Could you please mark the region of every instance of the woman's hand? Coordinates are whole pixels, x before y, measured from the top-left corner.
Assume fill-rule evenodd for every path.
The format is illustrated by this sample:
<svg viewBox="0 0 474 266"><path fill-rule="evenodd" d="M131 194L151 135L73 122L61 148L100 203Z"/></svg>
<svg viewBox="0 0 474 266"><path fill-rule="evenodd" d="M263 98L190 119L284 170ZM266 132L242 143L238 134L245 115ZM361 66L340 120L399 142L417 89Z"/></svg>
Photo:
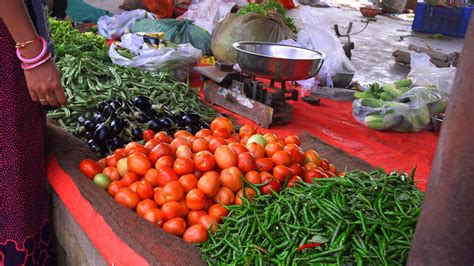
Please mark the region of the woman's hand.
<svg viewBox="0 0 474 266"><path fill-rule="evenodd" d="M24 71L27 84L30 95L33 101L39 101L43 105L50 105L54 106L67 105L67 99L64 93L64 90L61 84L59 72L53 60L49 59L48 61L32 69L26 70Z"/></svg>

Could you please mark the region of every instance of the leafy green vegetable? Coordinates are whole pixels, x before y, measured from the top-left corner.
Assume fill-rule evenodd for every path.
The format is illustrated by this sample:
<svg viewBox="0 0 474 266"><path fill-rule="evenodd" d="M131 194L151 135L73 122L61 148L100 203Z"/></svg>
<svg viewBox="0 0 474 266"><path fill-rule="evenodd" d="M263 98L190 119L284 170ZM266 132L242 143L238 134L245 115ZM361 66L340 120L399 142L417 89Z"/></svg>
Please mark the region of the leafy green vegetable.
<svg viewBox="0 0 474 266"><path fill-rule="evenodd" d="M237 13L237 15L242 15L253 12L256 13L263 15L267 15L268 12L272 11L276 11L282 15L283 17L284 15L286 25L295 33L297 33L297 30L292 18L286 17L285 14L286 12L284 7L278 2L280 1L272 0L268 0L261 4L253 3L252 3L240 9Z"/></svg>

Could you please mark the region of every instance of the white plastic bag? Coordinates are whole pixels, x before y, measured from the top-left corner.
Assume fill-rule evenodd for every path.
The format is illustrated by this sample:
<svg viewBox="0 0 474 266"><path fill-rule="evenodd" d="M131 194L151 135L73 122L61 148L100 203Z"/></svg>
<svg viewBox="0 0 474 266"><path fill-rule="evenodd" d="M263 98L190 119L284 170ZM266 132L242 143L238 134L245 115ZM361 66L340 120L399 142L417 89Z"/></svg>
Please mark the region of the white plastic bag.
<svg viewBox="0 0 474 266"><path fill-rule="evenodd" d="M124 66L141 68L153 70L169 70L180 80L185 80L188 73L192 67L196 65L201 56L201 51L195 48L190 44L180 44L175 47L161 47L157 49L150 46L144 42L143 37L132 33L127 33L121 39L120 46L126 49L134 55L134 57L130 59L120 55L117 51L118 47L116 43L114 43L110 46L109 55L113 63Z"/></svg>
<svg viewBox="0 0 474 266"><path fill-rule="evenodd" d="M97 23L98 29L99 34L109 39L118 39L124 34L129 32L134 22L143 18L158 19L155 15L146 11L142 9L137 9L130 11L126 11L120 14L113 16L104 16L100 17Z"/></svg>
<svg viewBox="0 0 474 266"><path fill-rule="evenodd" d="M244 6L248 3L244 0L193 0L186 13L179 17L181 19L187 19L193 21L193 24L197 25L212 34L214 28L216 24L222 20L231 10L235 5Z"/></svg>
<svg viewBox="0 0 474 266"><path fill-rule="evenodd" d="M297 9L287 12L287 15L293 18L298 29L297 44L302 47L322 52L327 56L318 75L325 82L328 87L333 87L332 80L332 76L339 73L355 73L354 66L346 56L339 40L329 26L325 16L318 13L318 9L306 6L302 6Z"/></svg>
<svg viewBox="0 0 474 266"><path fill-rule="evenodd" d="M426 87L433 86L437 88L443 98L449 98L456 72L456 67L439 68L430 62L430 58L426 53L421 53L411 52L411 70L409 74L408 73L408 78L412 79L413 83L418 86L424 86Z"/></svg>

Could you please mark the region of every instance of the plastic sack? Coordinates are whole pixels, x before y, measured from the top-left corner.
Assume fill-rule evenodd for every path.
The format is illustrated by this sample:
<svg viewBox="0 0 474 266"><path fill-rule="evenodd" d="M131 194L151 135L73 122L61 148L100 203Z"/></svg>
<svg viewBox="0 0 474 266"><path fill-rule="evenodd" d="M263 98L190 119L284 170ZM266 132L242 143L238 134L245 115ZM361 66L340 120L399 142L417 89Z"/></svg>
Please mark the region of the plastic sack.
<svg viewBox="0 0 474 266"><path fill-rule="evenodd" d="M99 34L109 39L118 39L126 33L129 33L132 26L135 22L142 19L147 18L155 20L157 19L155 15L146 11L142 9L138 9L131 11L126 11L120 14L113 16L103 16L99 18L97 25Z"/></svg>
<svg viewBox="0 0 474 266"><path fill-rule="evenodd" d="M366 98L354 100L352 105L353 111L353 116L360 122L373 129L380 130L389 130L401 132L416 132L422 130L431 128L431 117L439 113L444 112L447 102L441 96L436 88L432 87L414 87L396 98L392 101L387 101L371 98Z"/></svg>
<svg viewBox="0 0 474 266"><path fill-rule="evenodd" d="M201 51L188 44L180 44L175 47L166 47L154 48L144 42L143 37L135 34L130 33L124 35L119 43L120 47L127 49L132 54L131 58L125 57L118 52L119 47L116 42L112 44L109 49L109 56L114 64L130 67L134 67L152 70L168 70L179 80L184 82L187 78L189 73L199 60L201 56Z"/></svg>
<svg viewBox="0 0 474 266"><path fill-rule="evenodd" d="M339 40L334 33L334 31L330 28L325 16L317 13L318 9L306 6L302 6L297 9L287 12L287 15L293 19L298 30L297 40L297 44L302 47L322 52L327 56L318 74L321 81L328 87L333 87L332 77L337 74L341 73L348 74L354 74L355 70L354 66L345 54L341 44Z"/></svg>
<svg viewBox="0 0 474 266"><path fill-rule="evenodd" d="M163 19L157 20L145 19L137 22L133 25L131 31L135 33L138 32L162 32L165 34L165 38L171 42L177 44L189 43L196 48L201 50L204 55L212 55L211 44L211 35L206 31L199 27L194 25L191 21L187 20L182 21L174 19Z"/></svg>
<svg viewBox="0 0 474 266"><path fill-rule="evenodd" d="M194 24L206 30L211 34L213 31L217 23L221 21L231 10L235 5L244 6L248 3L244 0L193 0L186 13L178 19L187 19L193 21Z"/></svg>
<svg viewBox="0 0 474 266"><path fill-rule="evenodd" d="M408 73L408 78L412 79L414 84L420 86L433 86L437 88L443 98L449 98L454 80L456 72L456 67L439 68L430 62L430 58L426 53L421 53L411 52L411 70L409 74Z"/></svg>
<svg viewBox="0 0 474 266"><path fill-rule="evenodd" d="M174 0L144 0L145 5L149 11L154 13L159 18L168 18L173 16L173 15L175 4Z"/></svg>
<svg viewBox="0 0 474 266"><path fill-rule="evenodd" d="M277 42L288 39L294 39L295 35L288 27L285 23L284 17L277 12L270 12L265 16L255 13L247 13L243 15L228 14L224 20L217 25L212 35L212 39L211 44L214 55L217 59L232 63L236 63L236 51L233 47L232 44L236 42L243 41Z"/></svg>

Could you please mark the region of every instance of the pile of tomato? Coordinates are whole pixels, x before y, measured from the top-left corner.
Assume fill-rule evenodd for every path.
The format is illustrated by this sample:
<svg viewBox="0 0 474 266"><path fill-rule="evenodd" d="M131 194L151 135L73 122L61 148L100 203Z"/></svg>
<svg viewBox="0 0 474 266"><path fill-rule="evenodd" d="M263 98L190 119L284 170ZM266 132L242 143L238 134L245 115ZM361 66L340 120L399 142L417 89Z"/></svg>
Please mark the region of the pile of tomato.
<svg viewBox="0 0 474 266"><path fill-rule="evenodd" d="M208 239L208 232L213 231L228 213L226 205L243 204L244 198L250 200L257 195L257 189L261 194L278 193L284 186L291 187L297 182L311 182L315 178L331 177L337 175L336 168L314 150L303 151L300 147L300 139L293 135L281 138L272 133L259 134L253 125L243 125L236 134L232 121L225 117L220 117L211 122L211 129L202 129L194 135L184 130L178 130L173 137L162 131L156 133L150 130L144 132L144 144L132 142L122 149L118 149L112 154L98 161L86 159L81 162L80 170L100 187L104 188L120 204L135 211L140 216L170 233L181 237L189 243L202 243Z"/></svg>

